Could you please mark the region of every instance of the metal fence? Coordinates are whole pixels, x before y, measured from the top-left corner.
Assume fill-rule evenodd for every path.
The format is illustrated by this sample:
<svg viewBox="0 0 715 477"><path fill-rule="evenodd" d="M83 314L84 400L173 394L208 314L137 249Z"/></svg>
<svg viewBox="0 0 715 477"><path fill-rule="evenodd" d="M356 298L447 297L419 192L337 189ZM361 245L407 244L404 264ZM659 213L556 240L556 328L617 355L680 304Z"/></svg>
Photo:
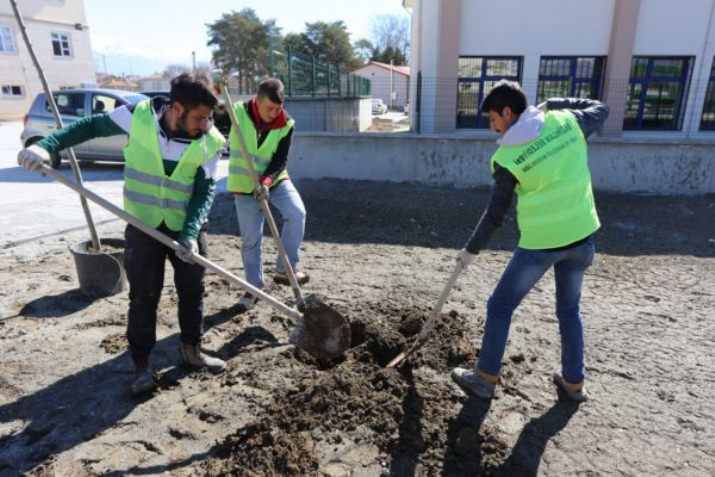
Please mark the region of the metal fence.
<svg viewBox="0 0 715 477"><path fill-rule="evenodd" d="M308 96L315 97L350 97L371 96L371 83L369 79L352 74L336 65L320 62L313 56L302 54L288 48L283 52L271 49L270 62L270 74L281 79L285 86L288 97Z"/></svg>

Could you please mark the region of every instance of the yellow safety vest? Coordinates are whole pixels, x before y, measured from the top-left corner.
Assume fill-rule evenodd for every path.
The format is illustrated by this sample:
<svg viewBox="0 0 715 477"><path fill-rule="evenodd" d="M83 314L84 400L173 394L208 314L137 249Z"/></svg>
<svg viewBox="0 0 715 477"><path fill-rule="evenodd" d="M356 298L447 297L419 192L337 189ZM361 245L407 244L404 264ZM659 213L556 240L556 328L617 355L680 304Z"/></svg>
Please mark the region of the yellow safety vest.
<svg viewBox="0 0 715 477"><path fill-rule="evenodd" d="M270 130L259 148L258 143L258 134L253 122L245 108L243 103L239 102L234 105L239 126L249 153L255 158L253 163L256 173L259 178L266 169L278 147L280 142L292 129L295 123L294 119L289 119L286 125L278 129ZM241 152L235 128L232 127L229 135L230 153L229 172L227 184L228 191L236 193L250 193L255 189L248 168L246 159ZM274 181L275 184L288 177L287 169L284 169Z"/></svg>
<svg viewBox="0 0 715 477"><path fill-rule="evenodd" d="M555 248L573 243L594 233L601 225L596 211L587 159L587 143L573 114L566 111L551 111L546 113L544 127L540 136L532 142L516 146L500 146L491 159L492 173L496 164L509 170L517 180L517 220L520 231L519 247L526 249L542 249Z"/></svg>
<svg viewBox="0 0 715 477"><path fill-rule="evenodd" d="M207 161L216 155L226 141L214 126L199 139L192 141L183 154L171 175L167 176L165 172L160 149L159 133L149 100L137 104L133 112L128 143L124 150L125 163L124 172L124 210L147 225L156 229L163 221L170 230L178 231L182 229L186 216L186 210L193 191L194 181L198 169Z"/></svg>

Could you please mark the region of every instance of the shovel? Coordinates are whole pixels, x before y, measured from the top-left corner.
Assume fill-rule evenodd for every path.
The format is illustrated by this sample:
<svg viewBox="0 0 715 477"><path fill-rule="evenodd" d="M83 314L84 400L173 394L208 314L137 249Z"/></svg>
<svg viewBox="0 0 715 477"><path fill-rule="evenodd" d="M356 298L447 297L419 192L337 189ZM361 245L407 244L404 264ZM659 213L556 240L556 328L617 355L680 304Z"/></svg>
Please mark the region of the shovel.
<svg viewBox="0 0 715 477"><path fill-rule="evenodd" d="M387 368L392 368L397 366L407 359L411 355L424 345L434 326L435 321L442 309L458 277L465 267L461 262L458 262L451 274L441 295L437 303L431 311L427 319L423 325L417 338L409 348L401 353L387 364Z"/></svg>
<svg viewBox="0 0 715 477"><path fill-rule="evenodd" d="M280 313L296 321L301 327L301 339L295 345L322 359L333 359L342 355L350 345L350 327L346 320L338 313L318 300L310 299L305 300L305 310L303 314L281 302L216 264L196 253L192 253L191 258L194 263L198 264L265 301ZM81 196L92 201L173 250L184 250L180 244L161 232L146 225L122 209L75 182L64 176L59 172L44 165L39 172L50 176L54 179L77 192Z"/></svg>
<svg viewBox="0 0 715 477"><path fill-rule="evenodd" d="M292 266L288 258L273 216L266 198L262 195L258 201L260 207L271 232L275 244L278 250L279 257L283 264L299 310L303 310L305 302ZM230 95L228 89L227 83L224 81L221 85L222 92L224 97L225 106L238 139L238 145L248 165L248 171L253 183L254 189L259 186L259 179L255 170L253 157L249 152L240 128L238 122Z"/></svg>

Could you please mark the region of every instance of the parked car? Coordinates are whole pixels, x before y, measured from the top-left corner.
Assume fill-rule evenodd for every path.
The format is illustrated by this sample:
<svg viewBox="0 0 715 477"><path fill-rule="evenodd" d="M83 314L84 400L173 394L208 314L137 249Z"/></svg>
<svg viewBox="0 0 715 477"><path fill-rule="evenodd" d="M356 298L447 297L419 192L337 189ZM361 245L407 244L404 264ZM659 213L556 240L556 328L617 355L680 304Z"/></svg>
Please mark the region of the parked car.
<svg viewBox="0 0 715 477"><path fill-rule="evenodd" d="M139 93L152 98L159 96L162 96L168 98L166 99L170 98L170 92L168 91L143 91Z"/></svg>
<svg viewBox="0 0 715 477"><path fill-rule="evenodd" d="M387 112L387 106L383 101L382 99L378 98L373 98L372 101L372 114L375 115L383 114Z"/></svg>
<svg viewBox="0 0 715 477"><path fill-rule="evenodd" d="M65 126L92 114L106 113L125 105L134 105L141 101L149 99L147 96L133 92L105 89L75 89L56 91L52 93ZM56 130L56 122L43 92L36 97L24 119L24 129L21 134L21 142L23 147L27 147L48 136ZM127 135L119 135L110 137L94 139L73 147L77 158L84 161L124 161L123 150L127 141ZM53 158L52 168L56 168L60 166L61 159Z"/></svg>

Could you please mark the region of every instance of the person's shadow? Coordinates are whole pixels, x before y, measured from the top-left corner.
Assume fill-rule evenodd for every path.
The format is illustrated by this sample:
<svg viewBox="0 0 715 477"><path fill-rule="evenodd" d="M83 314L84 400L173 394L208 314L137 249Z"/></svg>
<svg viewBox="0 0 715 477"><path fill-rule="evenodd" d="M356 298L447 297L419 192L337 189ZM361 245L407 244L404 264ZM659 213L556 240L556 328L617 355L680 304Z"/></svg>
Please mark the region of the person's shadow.
<svg viewBox="0 0 715 477"><path fill-rule="evenodd" d="M536 476L540 465L545 448L549 441L553 437L565 427L579 407L579 403L570 399L561 397L547 412L537 418L531 419L524 427L507 460L498 468L493 471L493 475L504 476Z"/></svg>
<svg viewBox="0 0 715 477"><path fill-rule="evenodd" d="M28 395L21 395L14 400L0 406L0 428L6 428L0 436L0 476L20 474L45 461L49 456L59 454L94 438L106 430L112 428L129 415L135 407L153 398L154 394L132 395L129 388L133 374L132 360L126 351L107 360L62 378L46 387ZM178 365L179 335L175 333L157 342L152 354L153 369L162 370L158 374L159 392L176 386L180 380L192 373L192 369ZM244 330L215 353L224 359L229 359L241 352L243 348L256 343L260 346L277 346L277 340L270 332L260 327L253 326ZM228 309L206 317L208 326L214 326L231 318L235 310ZM0 377L0 390L6 399L22 393ZM204 457L196 455L184 461L184 465ZM15 426L15 433L8 430Z"/></svg>
<svg viewBox="0 0 715 477"><path fill-rule="evenodd" d="M414 376L410 367L405 367L400 372L409 386L402 402L403 418L399 427L399 439L394 445L391 456L390 476L414 476L417 465L417 457L427 448L422 435L422 425L421 421L424 407L424 401L415 387Z"/></svg>
<svg viewBox="0 0 715 477"><path fill-rule="evenodd" d="M476 398L470 396L465 402L460 412L449 424L447 432L447 445L445 450L442 476L449 476L460 475L467 476L482 475L482 464L481 441L479 431L492 403L492 399Z"/></svg>
<svg viewBox="0 0 715 477"><path fill-rule="evenodd" d="M562 397L544 414L529 421L522 430L507 460L497 468L484 468L488 456L483 455L482 444L483 437L478 433L491 404L491 400L471 398L466 402L461 412L449 425L447 447L444 459L443 476L465 476L488 475L509 477L514 476L537 476L543 453L550 439L564 428L578 408L580 403Z"/></svg>

